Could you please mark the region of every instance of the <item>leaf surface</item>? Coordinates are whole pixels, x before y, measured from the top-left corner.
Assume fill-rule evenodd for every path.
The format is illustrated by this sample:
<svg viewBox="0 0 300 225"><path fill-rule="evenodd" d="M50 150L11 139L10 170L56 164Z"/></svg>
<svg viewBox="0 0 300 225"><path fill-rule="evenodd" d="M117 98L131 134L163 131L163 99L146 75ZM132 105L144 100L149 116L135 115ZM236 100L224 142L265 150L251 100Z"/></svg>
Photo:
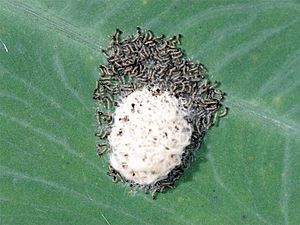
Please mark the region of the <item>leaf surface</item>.
<svg viewBox="0 0 300 225"><path fill-rule="evenodd" d="M298 1L240 1L236 0L216 1L86 1L42 1L32 0L20 1L0 0L0 164L0 224L112 224L298 224L300 220L300 175L298 171L300 164L300 91L300 62L300 5ZM96 104L91 98L98 74L97 67L106 61L99 49L108 44L108 35L118 28L124 31L124 35L134 33L137 26L154 31L156 35L163 34L171 36L180 33L184 35L182 47L188 58L202 63L208 68L210 79L222 81L221 89L228 93L225 103L230 109L229 115L220 121L220 125L210 130L195 163L182 178L175 189L159 195L156 201L143 193L132 194L121 184L114 184L106 174L107 160L96 156L94 132L96 128L94 114Z"/></svg>

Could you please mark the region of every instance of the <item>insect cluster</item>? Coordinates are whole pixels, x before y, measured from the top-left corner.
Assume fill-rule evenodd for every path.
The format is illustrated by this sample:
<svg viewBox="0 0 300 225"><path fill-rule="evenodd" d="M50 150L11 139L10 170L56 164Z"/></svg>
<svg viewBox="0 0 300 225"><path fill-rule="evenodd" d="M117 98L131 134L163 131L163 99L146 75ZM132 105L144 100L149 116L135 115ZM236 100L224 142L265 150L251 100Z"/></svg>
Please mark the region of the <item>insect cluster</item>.
<svg viewBox="0 0 300 225"><path fill-rule="evenodd" d="M100 103L96 111L96 116L98 127L96 134L99 138L99 142L97 145L97 152L99 156L110 150L110 146L107 140L114 122L113 111L120 105L121 99L126 97L135 91L146 87L153 92L153 95L160 95L166 91L177 98L180 101L182 109L188 112L185 118L192 127L192 133L190 145L187 146L181 158L181 164L177 166L164 178L154 183L147 185L143 185L127 180L116 170L110 165L108 173L115 182L121 180L128 183L132 187L139 187L147 192L152 191L154 193L161 192L167 187L173 187L175 182L194 159L194 153L199 147L206 131L216 122L218 118L226 115L228 109L223 107L221 103L224 96L223 92L217 88L218 82L211 83L205 76L205 69L203 65L195 63L190 60L184 58L183 52L179 47L181 34L168 39L163 35L155 37L151 31L144 32L138 27L135 35L130 35L121 40L121 31L117 29L111 37L111 42L107 49L102 50L107 59L108 65L99 65L100 73L100 77L96 82L96 88L94 92L94 98Z"/></svg>

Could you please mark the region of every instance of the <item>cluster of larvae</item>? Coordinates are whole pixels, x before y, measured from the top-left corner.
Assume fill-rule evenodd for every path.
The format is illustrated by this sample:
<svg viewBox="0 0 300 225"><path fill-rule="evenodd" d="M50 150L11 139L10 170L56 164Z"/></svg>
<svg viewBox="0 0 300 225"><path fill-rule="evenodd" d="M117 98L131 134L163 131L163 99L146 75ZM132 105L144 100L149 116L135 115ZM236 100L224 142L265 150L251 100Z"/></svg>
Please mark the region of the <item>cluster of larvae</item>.
<svg viewBox="0 0 300 225"><path fill-rule="evenodd" d="M100 77L96 82L96 87L94 93L94 98L98 103L96 114L98 129L95 136L99 137L97 147L97 152L99 156L106 152L110 152L109 169L108 173L114 181L122 181L129 184L133 188L137 188L154 193L161 192L167 187L173 187L175 181L179 178L194 159L194 154L200 147L201 142L208 129L217 122L219 118L227 115L227 108L222 106L224 94L218 87L218 81L211 83L205 75L205 69L203 65L185 58L182 49L178 47L181 34L167 39L164 35L156 36L150 31L143 32L138 26L136 34L121 38L121 31L117 29L111 37L111 43L106 49L102 50L107 60L107 65L99 65Z"/></svg>

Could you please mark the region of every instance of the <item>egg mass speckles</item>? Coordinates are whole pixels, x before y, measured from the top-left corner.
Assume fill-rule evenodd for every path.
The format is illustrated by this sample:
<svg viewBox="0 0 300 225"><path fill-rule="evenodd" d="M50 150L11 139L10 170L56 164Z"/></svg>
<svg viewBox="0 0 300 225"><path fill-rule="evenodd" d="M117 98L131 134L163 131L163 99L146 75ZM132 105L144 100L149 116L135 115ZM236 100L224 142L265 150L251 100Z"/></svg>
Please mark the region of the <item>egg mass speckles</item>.
<svg viewBox="0 0 300 225"><path fill-rule="evenodd" d="M124 99L115 112L114 123L112 126L112 130L108 138L112 151L110 157L110 164L116 170L127 180L143 185L149 185L166 177L168 173L181 163L181 158L185 148L190 144L192 130L191 126L183 117L187 114L180 107L178 100L166 92L160 95L155 95L150 91L145 88L134 92Z"/></svg>

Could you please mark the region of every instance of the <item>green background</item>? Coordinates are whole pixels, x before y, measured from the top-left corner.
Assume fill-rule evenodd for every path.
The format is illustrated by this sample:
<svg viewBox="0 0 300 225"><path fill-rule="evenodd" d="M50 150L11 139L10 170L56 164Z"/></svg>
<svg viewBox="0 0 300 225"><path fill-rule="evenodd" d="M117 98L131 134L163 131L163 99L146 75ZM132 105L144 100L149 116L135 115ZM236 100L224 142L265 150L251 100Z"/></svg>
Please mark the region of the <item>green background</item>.
<svg viewBox="0 0 300 225"><path fill-rule="evenodd" d="M245 1L241 0L207 1L118 1L78 1L48 0L0 1L0 202L0 224L10 225L59 224L213 224L299 224L300 218L300 137L300 74L300 1ZM96 102L91 99L98 73L98 65L106 61L99 49L109 43L107 36L119 27L127 35L135 32L137 26L154 31L156 35L164 34L168 35L183 34L183 47L188 58L202 63L208 68L210 79L222 81L221 89L228 94L225 103L230 109L230 114L220 121L220 125L210 130L197 161L180 181L175 189L159 195L156 201L143 193L129 193L129 189L120 184L114 184L106 174L107 160L96 156L94 132L96 128L94 114Z"/></svg>

